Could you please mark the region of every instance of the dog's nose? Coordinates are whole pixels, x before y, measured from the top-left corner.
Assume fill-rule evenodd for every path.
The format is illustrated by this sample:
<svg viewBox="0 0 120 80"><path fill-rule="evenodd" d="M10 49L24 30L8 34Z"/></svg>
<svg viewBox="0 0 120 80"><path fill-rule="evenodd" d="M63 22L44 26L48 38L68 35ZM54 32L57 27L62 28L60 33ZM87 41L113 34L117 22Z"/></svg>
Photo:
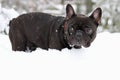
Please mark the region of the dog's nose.
<svg viewBox="0 0 120 80"><path fill-rule="evenodd" d="M82 37L82 33L79 29L76 33L76 37Z"/></svg>

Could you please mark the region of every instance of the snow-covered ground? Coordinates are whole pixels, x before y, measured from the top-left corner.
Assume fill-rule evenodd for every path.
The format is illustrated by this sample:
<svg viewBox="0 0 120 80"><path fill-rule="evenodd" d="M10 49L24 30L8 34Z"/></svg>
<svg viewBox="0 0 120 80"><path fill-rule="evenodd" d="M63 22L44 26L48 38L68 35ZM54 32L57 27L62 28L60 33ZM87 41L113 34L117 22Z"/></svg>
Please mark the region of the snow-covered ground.
<svg viewBox="0 0 120 80"><path fill-rule="evenodd" d="M75 49L70 50L66 49L61 50L63 51L54 50L50 49L49 51L43 50L39 48L37 50L30 53L31 52L18 52L20 51L15 52L11 50L11 45L8 36L0 34L0 80L120 80L120 37L120 33L113 33L103 32L105 33L100 33L98 34L96 39L95 40L89 48Z"/></svg>

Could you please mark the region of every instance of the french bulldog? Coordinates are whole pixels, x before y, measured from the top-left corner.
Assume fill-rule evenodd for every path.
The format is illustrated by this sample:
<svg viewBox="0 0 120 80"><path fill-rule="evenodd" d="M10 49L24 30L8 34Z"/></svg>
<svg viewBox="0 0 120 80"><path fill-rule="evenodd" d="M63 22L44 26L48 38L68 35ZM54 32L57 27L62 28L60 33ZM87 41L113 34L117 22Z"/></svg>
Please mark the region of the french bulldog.
<svg viewBox="0 0 120 80"><path fill-rule="evenodd" d="M58 16L54 16L46 13L38 12L34 12L23 14L13 19L9 22L10 29L9 30L9 36L12 47L12 50L17 51L25 51L28 49L32 51L36 49L37 47L48 50L49 48L52 49L56 49L61 50L64 48L69 48L67 49L75 48L79 49L82 46L87 48L88 47L89 47L94 40L96 36L96 34L97 28L101 21L102 11L99 7L94 10L90 16L86 16L81 14L76 14L73 8L70 4L67 4L66 9L66 17Z"/></svg>

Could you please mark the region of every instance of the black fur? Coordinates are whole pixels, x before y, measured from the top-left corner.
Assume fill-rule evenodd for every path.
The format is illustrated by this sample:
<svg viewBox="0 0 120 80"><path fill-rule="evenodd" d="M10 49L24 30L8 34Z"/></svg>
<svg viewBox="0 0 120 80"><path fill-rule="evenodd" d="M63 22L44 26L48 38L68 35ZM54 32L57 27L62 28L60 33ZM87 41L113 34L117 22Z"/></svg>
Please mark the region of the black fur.
<svg viewBox="0 0 120 80"><path fill-rule="evenodd" d="M12 50L17 51L23 51L27 50L27 46L32 52L34 50L38 47L48 50L50 48L52 49L56 49L60 50L64 48L68 48L70 49L73 47L77 48L81 48L81 46L88 47L90 46L91 42L95 39L97 27L99 24L101 18L102 12L100 8L95 10L91 15L90 17L87 17L83 15L77 14L75 14L74 10L70 4L68 4L66 8L66 17L64 17L58 16L60 17L53 16L49 14L39 12L29 13L21 15L18 17L11 20L9 24L10 28L9 32L9 36L12 46Z"/></svg>

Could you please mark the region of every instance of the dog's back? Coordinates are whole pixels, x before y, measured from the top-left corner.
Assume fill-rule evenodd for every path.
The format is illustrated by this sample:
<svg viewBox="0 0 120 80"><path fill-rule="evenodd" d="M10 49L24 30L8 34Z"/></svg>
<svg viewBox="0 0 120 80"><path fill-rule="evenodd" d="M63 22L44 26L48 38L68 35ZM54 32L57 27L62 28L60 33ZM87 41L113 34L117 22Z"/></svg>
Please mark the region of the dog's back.
<svg viewBox="0 0 120 80"><path fill-rule="evenodd" d="M26 46L30 47L32 49L36 48L38 46L45 49L48 47L48 42L45 42L49 39L48 35L49 37L49 29L48 25L50 25L53 23L49 23L56 17L54 17L48 14L40 13L36 12L38 13L31 13L20 15L19 17L15 18L14 19L10 21L9 26L10 26L9 35L12 45L12 49L16 51L17 50L24 51L26 50ZM35 45L32 44L34 43ZM45 45L42 45L43 44Z"/></svg>
<svg viewBox="0 0 120 80"><path fill-rule="evenodd" d="M32 50L33 50L37 47L40 47L44 49L48 49L49 47L49 40L51 43L51 39L50 39L52 32L56 30L57 27L61 26L62 21L63 23L64 18L62 17L58 17L47 14L46 13L34 12L35 13L31 13L20 15L19 17L15 18L14 19L10 21L9 25L10 27L9 34L10 40L12 44L12 49L16 51L17 50L24 51L26 50L26 46L30 48ZM52 41L54 42L53 39Z"/></svg>

